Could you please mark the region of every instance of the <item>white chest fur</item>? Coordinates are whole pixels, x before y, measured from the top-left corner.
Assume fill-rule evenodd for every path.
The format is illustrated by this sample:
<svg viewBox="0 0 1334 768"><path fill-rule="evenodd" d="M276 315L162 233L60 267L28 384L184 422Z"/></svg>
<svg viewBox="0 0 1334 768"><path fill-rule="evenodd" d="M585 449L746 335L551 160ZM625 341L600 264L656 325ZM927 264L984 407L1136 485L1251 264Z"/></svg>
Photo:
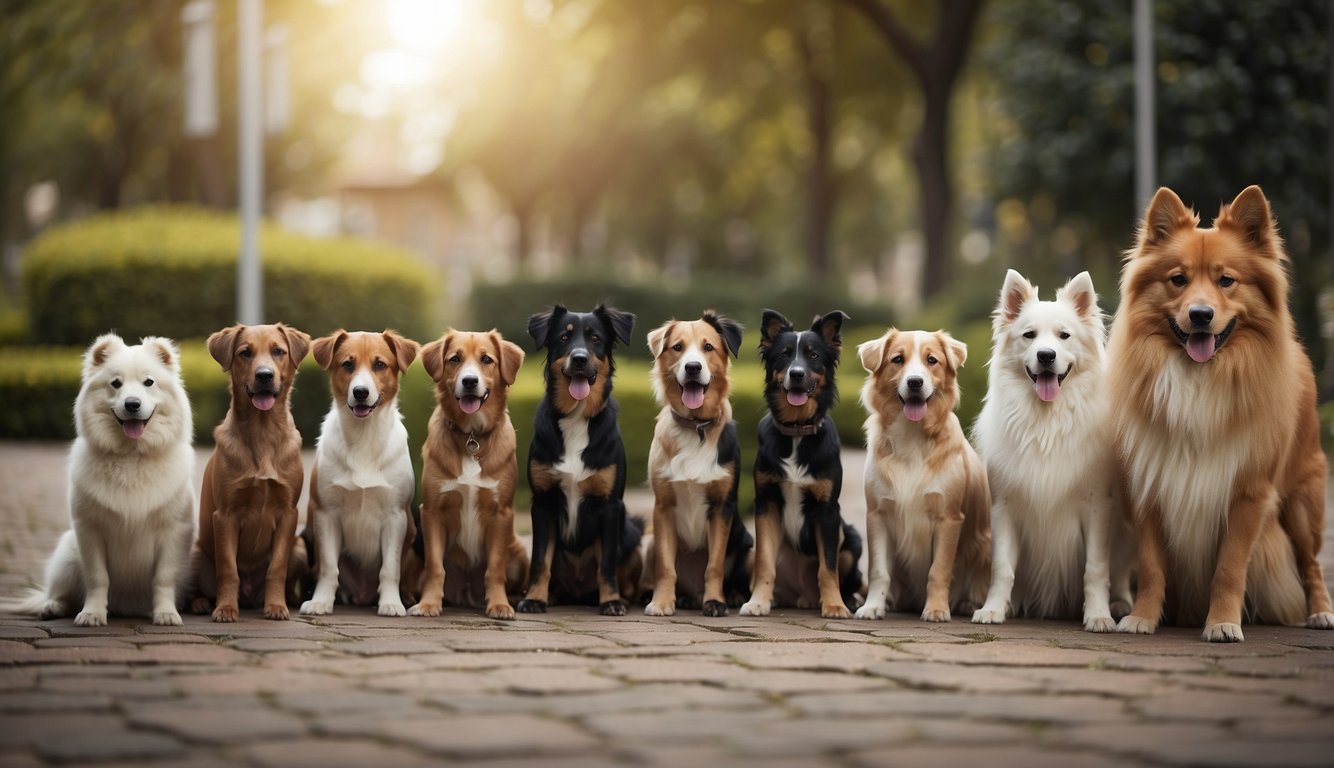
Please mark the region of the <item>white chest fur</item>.
<svg viewBox="0 0 1334 768"><path fill-rule="evenodd" d="M577 414L563 418L558 421L564 444L564 452L560 461L553 467L553 471L559 476L567 507L567 521L562 535L567 542L573 542L578 526L578 517L581 498L579 484L593 474L584 463L582 454L589 444L588 420Z"/></svg>
<svg viewBox="0 0 1334 768"><path fill-rule="evenodd" d="M677 501L674 517L681 551L688 552L703 549L707 544L707 485L729 477L728 469L718 464L718 443L699 441L694 430L679 430L675 454L658 469L658 476L672 483Z"/></svg>
<svg viewBox="0 0 1334 768"><path fill-rule="evenodd" d="M475 458L463 457L459 478L442 481L440 488L442 492L458 492L462 498L460 509L460 530L455 544L468 558L470 565L477 565L482 559L482 524L478 507L478 499L481 490L495 490L498 486L498 480L483 476L480 464Z"/></svg>
<svg viewBox="0 0 1334 768"><path fill-rule="evenodd" d="M803 520L802 509L802 502L805 495L804 490L815 482L814 478L808 473L805 466L798 463L797 453L802 437L793 437L791 453L782 460L784 480L782 485L784 502L782 521L787 540L795 547L798 543Z"/></svg>

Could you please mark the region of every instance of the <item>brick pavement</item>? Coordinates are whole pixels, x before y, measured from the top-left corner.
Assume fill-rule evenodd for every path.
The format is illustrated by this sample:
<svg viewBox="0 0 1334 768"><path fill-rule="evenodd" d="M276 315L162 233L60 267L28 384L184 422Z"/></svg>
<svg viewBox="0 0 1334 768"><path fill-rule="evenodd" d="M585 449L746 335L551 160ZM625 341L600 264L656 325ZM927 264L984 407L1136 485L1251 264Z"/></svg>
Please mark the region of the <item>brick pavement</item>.
<svg viewBox="0 0 1334 768"><path fill-rule="evenodd" d="M599 617L592 609L563 608L510 623L488 621L479 612L448 610L441 619L388 618L341 606L329 617L270 623L247 611L237 624L217 625L194 615L171 629L120 618L97 630L0 615L0 767L60 764L183 766L415 766L447 760L497 766L711 765L802 766L924 765L1055 766L1327 766L1334 757L1334 632L1248 625L1243 645L1206 645L1195 630L1167 628L1150 637L1087 635L1072 623L1018 621L983 628L963 621L931 626L902 613L878 622L826 621L811 611L778 611L772 617L707 619L689 611L668 619ZM36 576L67 516L63 506L63 445L0 443L0 594L10 594ZM852 454L843 501L849 517L859 518L860 457ZM1324 559L1329 575L1334 547L1328 531Z"/></svg>

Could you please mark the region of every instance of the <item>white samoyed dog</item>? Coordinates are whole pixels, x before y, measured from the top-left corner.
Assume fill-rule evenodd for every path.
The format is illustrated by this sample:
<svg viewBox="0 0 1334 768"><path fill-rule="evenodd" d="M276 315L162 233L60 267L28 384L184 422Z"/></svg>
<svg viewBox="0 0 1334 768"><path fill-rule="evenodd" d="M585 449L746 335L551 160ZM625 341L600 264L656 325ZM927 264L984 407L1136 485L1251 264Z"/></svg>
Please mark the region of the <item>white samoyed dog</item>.
<svg viewBox="0 0 1334 768"><path fill-rule="evenodd" d="M77 436L68 460L68 492L72 529L63 534L46 566L44 589L36 590L13 609L46 619L75 614L75 626L104 626L108 615L151 616L154 625L181 625L178 603L184 599L187 558L195 533L191 407L181 380L178 349L169 339L146 336L139 345L129 346L115 333L98 337L84 355L81 389L74 405Z"/></svg>
<svg viewBox="0 0 1334 768"><path fill-rule="evenodd" d="M984 606L973 614L973 623L1001 624L1008 615L1035 618L1076 618L1082 616L1085 631L1113 632L1112 597L1120 615L1130 610L1129 573L1134 543L1119 511L1110 414L1104 383L1106 328L1090 275L1083 271L1057 292L1055 301L1039 301L1038 290L1015 270L1008 271L993 318L993 352L989 365L989 386L972 437L987 468L992 497L992 581Z"/></svg>

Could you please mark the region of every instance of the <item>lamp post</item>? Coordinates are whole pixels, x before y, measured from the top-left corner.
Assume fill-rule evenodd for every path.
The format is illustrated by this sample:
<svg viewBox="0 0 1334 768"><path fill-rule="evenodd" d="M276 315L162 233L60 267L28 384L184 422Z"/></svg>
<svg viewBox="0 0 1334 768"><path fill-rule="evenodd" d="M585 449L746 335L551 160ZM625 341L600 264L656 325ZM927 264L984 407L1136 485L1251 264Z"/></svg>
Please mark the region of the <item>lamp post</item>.
<svg viewBox="0 0 1334 768"><path fill-rule="evenodd" d="M263 291L258 234L263 192L263 103L261 73L261 59L263 0L238 0L237 8L238 42L238 205L242 227L237 282L237 317L241 324L258 324L263 322Z"/></svg>
<svg viewBox="0 0 1334 768"><path fill-rule="evenodd" d="M1154 101L1153 0L1134 0L1133 12L1135 106L1135 193L1137 206L1136 215L1145 210L1155 191L1156 181L1156 162Z"/></svg>

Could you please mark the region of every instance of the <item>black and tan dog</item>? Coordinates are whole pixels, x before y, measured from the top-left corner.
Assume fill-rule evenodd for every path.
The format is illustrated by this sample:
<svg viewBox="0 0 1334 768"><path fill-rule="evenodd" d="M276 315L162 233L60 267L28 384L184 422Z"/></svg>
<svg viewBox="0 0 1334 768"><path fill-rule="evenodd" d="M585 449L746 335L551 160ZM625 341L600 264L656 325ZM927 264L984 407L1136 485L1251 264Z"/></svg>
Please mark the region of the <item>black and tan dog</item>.
<svg viewBox="0 0 1334 768"><path fill-rule="evenodd" d="M759 349L766 373L765 399L770 409L758 426L758 448L754 466L756 546L752 596L740 609L741 615L768 616L773 602L804 608L818 606L825 618L850 618L849 604L856 606L863 579L858 564L863 543L856 529L842 520L839 503L842 479L839 437L829 410L837 399L835 372L841 350L840 326L849 316L836 310L815 318L809 330L797 332L784 316L772 310L763 311Z"/></svg>
<svg viewBox="0 0 1334 768"><path fill-rule="evenodd" d="M645 608L646 615L671 616L677 607L702 607L705 616L726 616L729 602L737 606L749 586L748 559L754 538L736 518L741 449L729 399L730 356L738 355L743 327L708 310L698 321L670 321L648 334L648 344L654 358L651 381L656 400L661 404L649 457L648 471L655 498L652 545L646 556L646 572L652 571L653 599Z"/></svg>
<svg viewBox="0 0 1334 768"><path fill-rule="evenodd" d="M634 597L642 567L639 545L642 532L637 521L628 518L623 500L627 459L617 422L618 407L611 395L614 366L611 351L616 340L627 343L635 318L630 314L600 304L590 313L571 312L561 305L530 317L528 327L538 350L547 349L545 372L546 393L538 406L529 456L528 478L532 493L533 550L528 594L517 606L521 613L545 612L549 602L586 603L595 599L603 615L625 615L626 600Z"/></svg>

